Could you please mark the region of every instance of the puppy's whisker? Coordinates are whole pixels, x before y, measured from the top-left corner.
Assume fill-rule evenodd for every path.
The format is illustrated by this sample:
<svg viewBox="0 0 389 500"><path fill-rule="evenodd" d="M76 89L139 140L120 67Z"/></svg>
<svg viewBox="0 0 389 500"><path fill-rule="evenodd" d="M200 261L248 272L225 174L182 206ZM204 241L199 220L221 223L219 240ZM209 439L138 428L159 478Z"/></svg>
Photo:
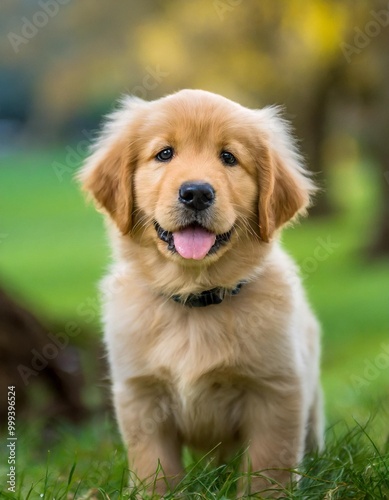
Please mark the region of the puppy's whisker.
<svg viewBox="0 0 389 500"><path fill-rule="evenodd" d="M259 236L258 235L252 227L249 220L245 217L241 217L236 224L236 225L244 234L249 235L259 240Z"/></svg>
<svg viewBox="0 0 389 500"><path fill-rule="evenodd" d="M147 215L144 215L137 221L133 228L133 231L141 231L140 237L140 241L141 243L145 235L145 233L148 227L153 224L153 218Z"/></svg>
<svg viewBox="0 0 389 500"><path fill-rule="evenodd" d="M144 228L148 224L151 222L152 222L152 218L149 217L151 216L144 215L137 221L133 227L133 231Z"/></svg>

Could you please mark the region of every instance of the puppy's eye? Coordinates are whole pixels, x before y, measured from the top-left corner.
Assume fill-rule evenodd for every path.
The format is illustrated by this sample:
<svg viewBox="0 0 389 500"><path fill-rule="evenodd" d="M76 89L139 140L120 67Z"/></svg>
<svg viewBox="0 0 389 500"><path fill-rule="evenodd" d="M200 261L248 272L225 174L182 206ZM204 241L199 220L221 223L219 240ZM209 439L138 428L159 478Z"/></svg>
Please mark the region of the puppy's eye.
<svg viewBox="0 0 389 500"><path fill-rule="evenodd" d="M166 162L172 159L174 155L174 149L172 148L165 148L157 154L155 158L159 161L162 162Z"/></svg>
<svg viewBox="0 0 389 500"><path fill-rule="evenodd" d="M234 166L237 164L237 160L233 154L227 151L222 151L220 156L223 163L227 166Z"/></svg>

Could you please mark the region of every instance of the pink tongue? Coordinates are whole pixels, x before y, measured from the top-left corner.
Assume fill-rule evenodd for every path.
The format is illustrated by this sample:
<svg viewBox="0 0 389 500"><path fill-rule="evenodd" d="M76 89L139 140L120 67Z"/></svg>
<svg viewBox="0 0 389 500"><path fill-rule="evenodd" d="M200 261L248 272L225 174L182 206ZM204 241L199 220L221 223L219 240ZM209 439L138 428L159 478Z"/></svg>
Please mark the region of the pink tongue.
<svg viewBox="0 0 389 500"><path fill-rule="evenodd" d="M176 250L183 258L199 260L203 259L207 254L215 242L216 238L215 235L200 227L189 227L173 233L174 243Z"/></svg>

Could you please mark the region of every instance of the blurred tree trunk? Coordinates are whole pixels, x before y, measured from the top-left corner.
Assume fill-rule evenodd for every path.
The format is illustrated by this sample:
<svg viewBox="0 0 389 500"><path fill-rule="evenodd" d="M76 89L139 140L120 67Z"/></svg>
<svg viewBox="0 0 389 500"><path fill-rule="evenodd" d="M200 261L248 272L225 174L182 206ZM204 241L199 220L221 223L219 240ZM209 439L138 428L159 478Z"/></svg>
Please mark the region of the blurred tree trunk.
<svg viewBox="0 0 389 500"><path fill-rule="evenodd" d="M389 142L388 138L389 124L389 117L388 113L389 105L389 87L388 83L389 73L389 59L387 56L387 49L389 42L389 34L386 29L379 37L375 46L375 50L377 61L377 71L373 95L374 97L371 107L370 118L367 123L366 132L372 150L373 156L377 161L379 169L379 181L381 197L378 201L379 211L375 224L376 230L374 238L368 250L368 254L372 257L380 257L389 255Z"/></svg>
<svg viewBox="0 0 389 500"><path fill-rule="evenodd" d="M302 145L302 149L305 156L310 171L314 172L316 181L322 189L316 196L314 203L310 211L310 215L322 216L331 215L334 209L329 199L326 188L326 171L328 167L325 163L323 151L323 144L326 138L328 126L328 120L334 94L341 84L344 70L344 64L342 60L336 59L321 78L313 92L312 97L307 105L307 109L301 114L301 120L297 122L297 126L300 130L299 135L303 138Z"/></svg>
<svg viewBox="0 0 389 500"><path fill-rule="evenodd" d="M327 85L327 81L323 81L316 90L315 95L308 110L303 118L305 122L303 126L304 131L302 135L303 139L303 152L307 162L310 171L315 172L315 179L322 189L316 196L314 203L310 210L310 215L329 215L332 211L328 196L325 187L325 168L322 151L322 145L325 138L329 87Z"/></svg>
<svg viewBox="0 0 389 500"><path fill-rule="evenodd" d="M369 250L369 253L372 257L389 256L389 150L385 156L386 157L381 158L380 164L382 171L382 177L381 188L383 201L380 216L379 214L376 236Z"/></svg>
<svg viewBox="0 0 389 500"><path fill-rule="evenodd" d="M371 129L375 131L372 139L373 153L378 163L380 171L379 180L380 188L379 213L375 225L376 229L374 238L368 249L369 256L374 257L389 256L389 143L387 135L389 128L389 120L387 115L387 111L389 102L389 90L385 90L386 96L376 104L373 118L370 122Z"/></svg>

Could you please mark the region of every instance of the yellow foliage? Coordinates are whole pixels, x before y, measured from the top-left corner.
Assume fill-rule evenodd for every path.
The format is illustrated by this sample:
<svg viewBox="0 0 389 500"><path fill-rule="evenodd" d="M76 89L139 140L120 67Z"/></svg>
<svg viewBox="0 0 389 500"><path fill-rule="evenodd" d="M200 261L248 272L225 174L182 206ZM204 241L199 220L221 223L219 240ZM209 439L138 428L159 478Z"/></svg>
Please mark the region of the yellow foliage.
<svg viewBox="0 0 389 500"><path fill-rule="evenodd" d="M200 87L225 94L230 97L251 104L299 99L303 95L315 91L315 84L321 81L334 64L344 59L340 44L349 40L355 26L364 27L374 6L378 9L378 0L371 2L344 0L192 0L143 3L132 0L116 4L101 3L97 9L94 0L87 0L62 6L60 13L48 22L21 50L19 54L10 56L10 46L0 52L10 64L24 66L33 73L36 102L45 104L45 108L58 122L75 112L81 107L141 87L150 71L161 69L165 76L147 93L146 98L153 98L183 87ZM374 78L374 72L364 71L371 59L366 49L359 58L362 69L349 68L344 60L345 72L356 78L356 83ZM20 33L23 15L31 20L35 9L25 14L20 6L18 16L4 16L0 21L4 34L12 31Z"/></svg>
<svg viewBox="0 0 389 500"><path fill-rule="evenodd" d="M306 1L300 0L286 3L288 7L284 12L282 24L282 28L290 33L290 36L295 38L299 41L296 52L298 51L299 58L306 57L310 58L309 64L316 65L311 59L316 59L316 64L321 65L339 53L339 46L343 39L345 28L350 20L350 11L347 5L341 2L329 2L325 0Z"/></svg>

